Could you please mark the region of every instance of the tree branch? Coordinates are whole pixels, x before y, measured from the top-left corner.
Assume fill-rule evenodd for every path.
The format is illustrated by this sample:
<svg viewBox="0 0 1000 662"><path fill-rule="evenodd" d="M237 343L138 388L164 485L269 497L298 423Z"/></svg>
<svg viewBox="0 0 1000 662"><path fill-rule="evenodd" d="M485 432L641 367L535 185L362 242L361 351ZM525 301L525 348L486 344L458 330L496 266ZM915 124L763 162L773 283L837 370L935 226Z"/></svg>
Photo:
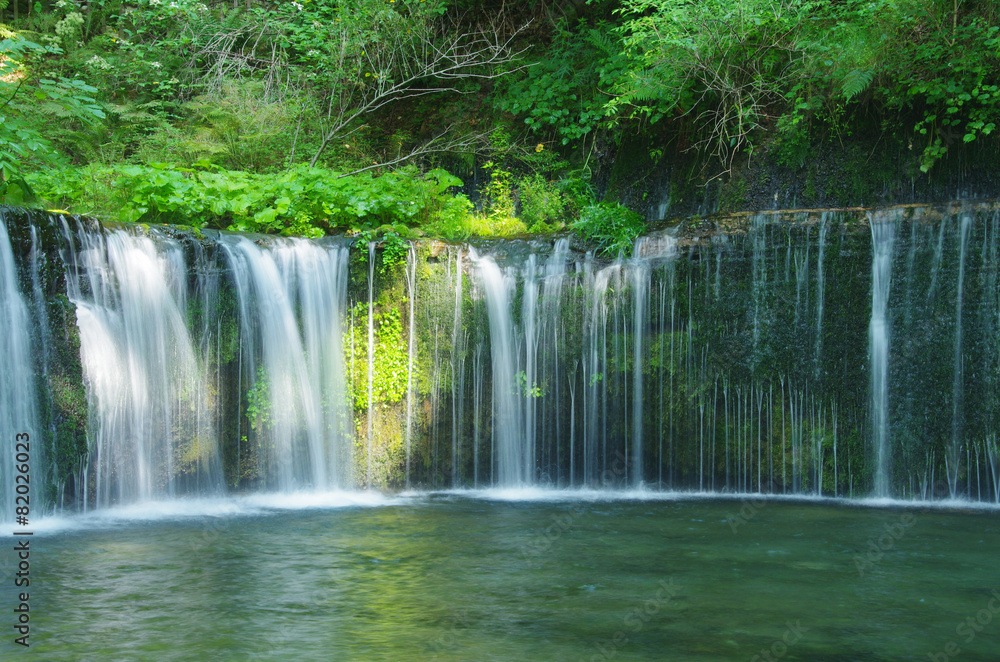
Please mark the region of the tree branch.
<svg viewBox="0 0 1000 662"><path fill-rule="evenodd" d="M480 144L488 138L488 134L482 133L472 134L459 137L449 137L455 125L450 125L437 135L408 153L386 161L377 163L339 175L338 178L346 177L379 168L388 167L394 167L412 160L418 157L433 153L463 151Z"/></svg>
<svg viewBox="0 0 1000 662"><path fill-rule="evenodd" d="M320 143L309 165L315 166L326 147L359 117L375 112L392 103L433 94L463 92L457 84L464 80L492 80L524 68L526 64L514 65L527 49L515 50L512 40L526 28L527 24L505 36L495 27L471 33L444 33L437 31L403 40L399 35L393 40L370 45L364 52L364 63L369 70L361 80L353 81L346 75L339 82L339 89L331 90L331 98L339 96L339 108L334 122L324 130ZM421 81L436 81L437 84L424 85ZM370 84L364 81L368 78L374 78Z"/></svg>

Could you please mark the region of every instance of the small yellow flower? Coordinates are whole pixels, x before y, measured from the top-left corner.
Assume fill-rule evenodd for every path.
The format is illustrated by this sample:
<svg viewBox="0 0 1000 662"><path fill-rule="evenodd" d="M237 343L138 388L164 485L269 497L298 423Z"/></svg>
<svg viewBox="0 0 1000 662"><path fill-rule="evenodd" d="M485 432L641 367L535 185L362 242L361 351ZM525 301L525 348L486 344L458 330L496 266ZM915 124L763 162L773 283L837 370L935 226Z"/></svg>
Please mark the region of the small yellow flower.
<svg viewBox="0 0 1000 662"><path fill-rule="evenodd" d="M535 151L538 152L542 152L544 149L544 144L539 142L536 146Z"/></svg>

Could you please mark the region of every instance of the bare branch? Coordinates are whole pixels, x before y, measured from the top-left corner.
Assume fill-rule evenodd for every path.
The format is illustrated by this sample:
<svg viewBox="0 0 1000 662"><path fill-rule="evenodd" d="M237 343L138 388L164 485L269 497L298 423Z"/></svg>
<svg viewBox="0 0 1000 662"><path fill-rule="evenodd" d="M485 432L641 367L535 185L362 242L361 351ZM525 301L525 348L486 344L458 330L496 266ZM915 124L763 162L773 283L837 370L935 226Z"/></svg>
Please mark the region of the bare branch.
<svg viewBox="0 0 1000 662"><path fill-rule="evenodd" d="M393 159L376 163L339 175L339 177L345 177L380 168L391 168L429 154L436 153L469 151L489 138L487 133L468 134L459 136L454 134L454 125L450 125L437 135L412 150Z"/></svg>
<svg viewBox="0 0 1000 662"><path fill-rule="evenodd" d="M513 27L506 16L496 16L470 31L468 26L475 22L471 15L453 17L447 22L432 16L388 11L378 24L345 20L324 25L327 45L310 75L299 79L299 91L311 90L311 110L303 110L299 115L293 144L299 144L299 130L313 122L320 127L319 144L311 157L310 166L315 166L329 145L346 138L365 126L366 118L392 104L431 95L468 93L465 82L494 80L531 65L522 60L527 48L519 48L516 43L528 26ZM281 40L280 25L266 19L262 22L221 30L217 24L188 24L186 36L191 47L187 64L192 83L211 93L220 93L228 80L263 76L265 99L282 101L297 76ZM412 150L409 154L361 169L392 166L428 153L458 149L478 141L480 137L449 137L459 129L455 125Z"/></svg>
<svg viewBox="0 0 1000 662"><path fill-rule="evenodd" d="M366 49L364 59L367 72L355 82L347 78L340 81L339 88L331 91L331 102L339 105L335 119L325 127L320 144L310 163L314 167L328 145L360 118L375 112L392 103L434 94L463 92L458 85L462 81L495 79L529 66L518 62L526 49L516 50L513 44L515 39L528 25L524 25L506 35L493 25L474 32L445 31L440 29L423 35L398 34Z"/></svg>

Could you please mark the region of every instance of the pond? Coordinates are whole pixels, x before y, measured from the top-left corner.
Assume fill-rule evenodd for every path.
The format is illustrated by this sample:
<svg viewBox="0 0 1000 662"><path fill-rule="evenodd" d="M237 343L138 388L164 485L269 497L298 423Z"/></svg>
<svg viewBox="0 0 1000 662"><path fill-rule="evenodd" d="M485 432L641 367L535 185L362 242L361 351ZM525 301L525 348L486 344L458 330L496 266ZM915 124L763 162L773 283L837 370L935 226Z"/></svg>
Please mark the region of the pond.
<svg viewBox="0 0 1000 662"><path fill-rule="evenodd" d="M493 490L385 495L361 492L175 500L39 521L31 541L31 657L48 660L113 659L560 660L995 660L1000 646L1000 521L997 510L956 502L932 507L901 502L622 492ZM14 604L13 553L2 554L4 605ZM5 640L6 655L21 647Z"/></svg>

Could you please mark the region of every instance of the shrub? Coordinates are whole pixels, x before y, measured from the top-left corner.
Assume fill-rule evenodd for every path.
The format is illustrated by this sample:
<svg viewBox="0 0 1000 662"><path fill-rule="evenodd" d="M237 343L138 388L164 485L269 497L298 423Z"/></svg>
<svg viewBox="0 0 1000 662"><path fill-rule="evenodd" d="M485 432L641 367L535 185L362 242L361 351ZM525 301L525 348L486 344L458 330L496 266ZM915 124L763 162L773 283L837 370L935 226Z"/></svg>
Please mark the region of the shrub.
<svg viewBox="0 0 1000 662"><path fill-rule="evenodd" d="M573 231L596 245L598 252L608 255L614 255L629 251L637 238L645 231L646 226L642 216L617 203L602 202L598 204L588 206L583 209L579 219L571 225Z"/></svg>

